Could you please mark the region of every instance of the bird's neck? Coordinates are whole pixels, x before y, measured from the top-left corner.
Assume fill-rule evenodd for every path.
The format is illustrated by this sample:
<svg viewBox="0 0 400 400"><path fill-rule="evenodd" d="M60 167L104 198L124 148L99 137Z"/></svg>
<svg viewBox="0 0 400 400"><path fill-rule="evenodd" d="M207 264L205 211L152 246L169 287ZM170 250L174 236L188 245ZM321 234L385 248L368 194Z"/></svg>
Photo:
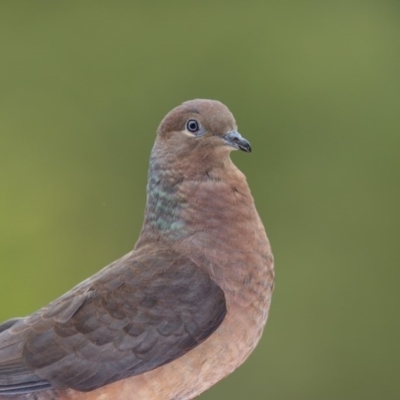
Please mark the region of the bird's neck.
<svg viewBox="0 0 400 400"><path fill-rule="evenodd" d="M196 160L191 159L186 165L182 166L185 161L178 157L165 159L158 154L155 147L152 152L148 177L147 200L145 215L141 236L145 242L156 240L166 242L171 245L175 242L181 242L189 237L195 241L200 240L202 236L222 235L225 243L230 243L233 233L236 238L238 230L244 236L247 229L251 230L254 225L262 225L254 206L253 200L244 175L232 162L228 155L222 159L205 159L201 157ZM174 168L177 163L181 164Z"/></svg>
<svg viewBox="0 0 400 400"><path fill-rule="evenodd" d="M155 238L170 241L181 240L188 235L192 235L198 229L204 229L205 226L199 227L194 224L196 214L207 208L207 199L203 196L218 196L219 187L226 179L227 171L231 169L237 170L230 159L228 151L224 151L222 155L215 151L210 152L209 148L190 152L190 148L183 151L164 151L165 144L160 147L157 140L151 154L149 167L145 219L141 236ZM223 216L216 208L214 219ZM179 155L184 152L184 156Z"/></svg>

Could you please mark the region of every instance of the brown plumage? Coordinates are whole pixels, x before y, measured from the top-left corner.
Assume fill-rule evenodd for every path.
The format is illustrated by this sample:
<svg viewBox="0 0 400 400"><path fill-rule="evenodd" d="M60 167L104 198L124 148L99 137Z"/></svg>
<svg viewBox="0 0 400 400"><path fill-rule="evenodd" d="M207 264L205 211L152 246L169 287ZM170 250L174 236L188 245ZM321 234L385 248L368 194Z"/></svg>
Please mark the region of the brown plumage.
<svg viewBox="0 0 400 400"><path fill-rule="evenodd" d="M266 322L273 288L273 259L264 228L255 208L245 177L234 165L228 155L233 148L251 152L250 144L239 135L233 115L222 103L210 100L195 100L184 103L170 112L160 125L150 161L147 203L142 231L133 251L103 269L39 311L25 318L11 320L0 325L0 399L46 400L103 399L189 400L197 396L241 365L256 346Z"/></svg>

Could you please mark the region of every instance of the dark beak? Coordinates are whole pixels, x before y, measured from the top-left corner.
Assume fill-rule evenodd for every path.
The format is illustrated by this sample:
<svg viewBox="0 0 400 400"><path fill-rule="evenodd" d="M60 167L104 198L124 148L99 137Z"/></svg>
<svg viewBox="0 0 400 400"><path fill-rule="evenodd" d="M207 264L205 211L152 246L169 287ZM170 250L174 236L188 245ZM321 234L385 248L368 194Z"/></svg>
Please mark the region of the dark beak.
<svg viewBox="0 0 400 400"><path fill-rule="evenodd" d="M247 152L251 152L252 150L250 144L247 140L243 138L239 132L235 131L230 131L225 135L223 137L228 144L236 149L238 149Z"/></svg>

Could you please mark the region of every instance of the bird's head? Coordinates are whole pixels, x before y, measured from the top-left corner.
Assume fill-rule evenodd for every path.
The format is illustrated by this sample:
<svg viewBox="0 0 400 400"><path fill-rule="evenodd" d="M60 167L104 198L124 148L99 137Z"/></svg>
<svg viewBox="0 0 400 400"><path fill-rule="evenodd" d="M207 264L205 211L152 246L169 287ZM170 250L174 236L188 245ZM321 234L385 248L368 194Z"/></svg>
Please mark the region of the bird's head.
<svg viewBox="0 0 400 400"><path fill-rule="evenodd" d="M162 121L158 129L157 144L161 145L163 150L175 156L182 156L195 153L204 155L211 158L218 157L227 157L231 150L237 149L247 152L251 152L251 147L249 142L241 136L237 130L237 126L234 117L228 108L219 101L210 100L197 99L185 102L168 113Z"/></svg>

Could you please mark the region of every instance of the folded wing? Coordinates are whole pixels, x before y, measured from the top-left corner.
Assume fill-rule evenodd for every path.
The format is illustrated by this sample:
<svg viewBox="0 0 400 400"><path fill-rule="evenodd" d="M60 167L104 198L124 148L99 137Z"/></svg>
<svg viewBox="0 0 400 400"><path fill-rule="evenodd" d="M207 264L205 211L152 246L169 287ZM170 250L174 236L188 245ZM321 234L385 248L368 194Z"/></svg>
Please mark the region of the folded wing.
<svg viewBox="0 0 400 400"><path fill-rule="evenodd" d="M220 287L210 278L209 274L187 258L165 249L154 251L143 249L134 251L98 273L49 305L28 317L5 322L0 328L0 394L22 393L53 388L71 388L82 391L89 391L118 380L154 369L183 355L203 341L215 331L225 317L226 311L225 297Z"/></svg>

